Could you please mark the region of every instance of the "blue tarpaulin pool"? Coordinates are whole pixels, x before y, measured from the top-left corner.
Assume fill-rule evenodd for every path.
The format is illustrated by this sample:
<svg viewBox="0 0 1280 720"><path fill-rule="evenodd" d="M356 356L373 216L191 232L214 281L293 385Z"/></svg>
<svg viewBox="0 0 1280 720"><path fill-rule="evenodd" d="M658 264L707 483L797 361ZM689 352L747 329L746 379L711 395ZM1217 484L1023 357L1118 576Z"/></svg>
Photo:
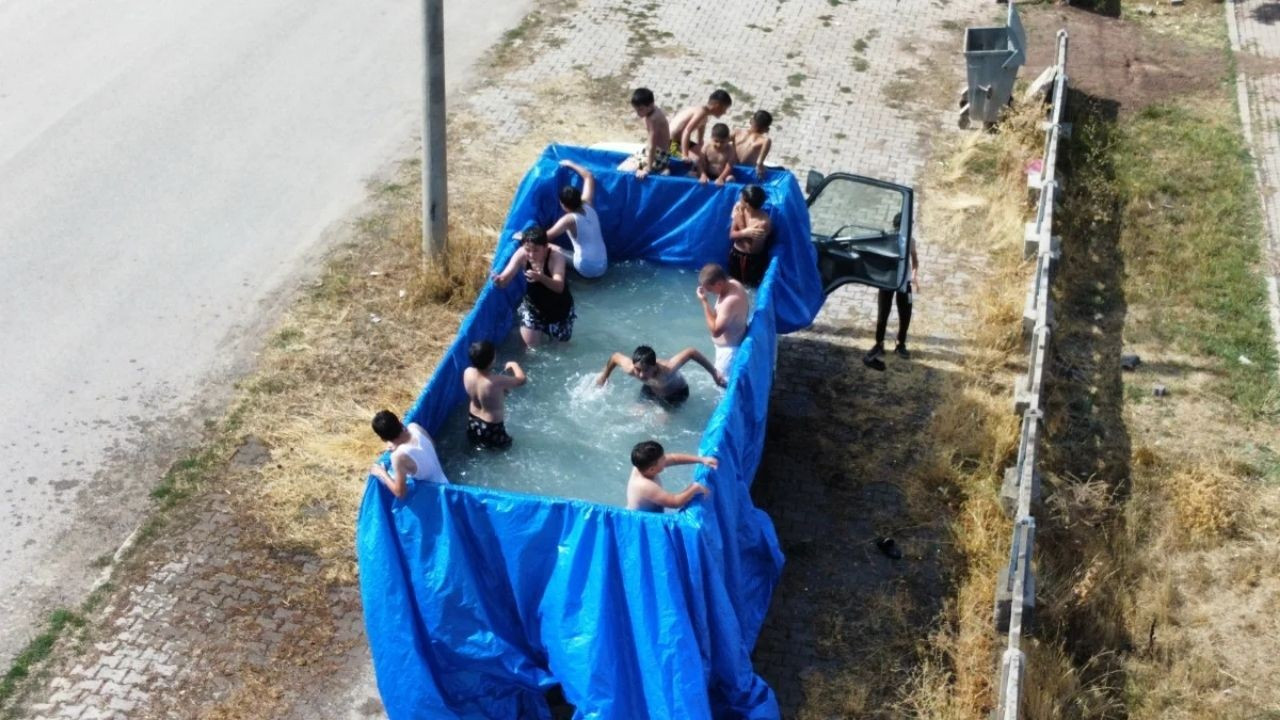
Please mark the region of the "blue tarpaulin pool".
<svg viewBox="0 0 1280 720"><path fill-rule="evenodd" d="M544 693L558 683L580 718L624 719L778 718L774 693L753 670L750 656L784 563L771 520L751 503L749 491L763 447L777 335L810 325L823 300L804 197L791 173L772 169L764 183L775 228L769 269L757 294L749 330L731 369L729 386L704 431L699 452L719 458L718 470L699 467L695 477L713 490L680 513L653 514L573 500L454 485L412 484L403 502L370 476L358 518L357 549L366 627L383 704L391 718L550 718ZM564 146L549 146L526 175L513 201L492 266L501 269L518 246L510 236L534 221L549 226L560 214L557 189L577 176L557 164L566 157L589 167L598 181L596 204L611 261L638 259L696 269L707 262L727 262L730 213L742 184L703 185L684 177L651 177L641 181L615 170L623 155ZM523 277L504 289L487 286L407 418L434 433L464 396L461 380L470 342L506 338L524 290Z"/></svg>

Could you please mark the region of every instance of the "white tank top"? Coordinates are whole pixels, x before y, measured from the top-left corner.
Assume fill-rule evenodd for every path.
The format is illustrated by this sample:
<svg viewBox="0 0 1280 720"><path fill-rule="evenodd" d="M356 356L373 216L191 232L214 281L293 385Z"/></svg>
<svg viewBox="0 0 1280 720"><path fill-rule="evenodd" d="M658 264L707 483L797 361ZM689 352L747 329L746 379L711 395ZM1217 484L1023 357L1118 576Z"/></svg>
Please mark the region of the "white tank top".
<svg viewBox="0 0 1280 720"><path fill-rule="evenodd" d="M607 252L603 238L597 213L590 205L584 203L581 213L573 213L575 228L567 231L575 253L573 259L574 268L585 277L592 278L603 276L608 266Z"/></svg>
<svg viewBox="0 0 1280 720"><path fill-rule="evenodd" d="M449 482L445 476L432 443L426 435L417 425L412 424L407 427L412 439L393 450L393 457L398 454L405 455L414 461L417 470L410 476L420 482L424 481L445 484Z"/></svg>

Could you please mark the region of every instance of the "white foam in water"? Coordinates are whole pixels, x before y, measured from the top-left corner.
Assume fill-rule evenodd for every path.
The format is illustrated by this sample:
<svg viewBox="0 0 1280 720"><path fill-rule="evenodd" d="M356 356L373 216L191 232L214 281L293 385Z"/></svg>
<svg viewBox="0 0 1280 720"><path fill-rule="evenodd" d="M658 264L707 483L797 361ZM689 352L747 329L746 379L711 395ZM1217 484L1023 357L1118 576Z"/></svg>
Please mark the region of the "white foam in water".
<svg viewBox="0 0 1280 720"><path fill-rule="evenodd" d="M471 449L465 439L466 403L453 412L436 439L442 464L451 482L623 505L633 444L654 438L669 451L696 453L703 430L723 392L701 366L691 361L681 370L690 386L690 399L672 411L640 396L640 382L616 369L606 387L596 387L595 381L613 351L630 356L637 345L649 344L663 360L691 345L712 360L714 350L695 294L696 272L633 262L612 265L603 280L588 282L572 275L570 282L578 315L571 342L547 344L524 352L516 328L499 347L496 368L513 359L524 367L530 381L507 396L506 427L515 442L505 452ZM665 470L661 478L668 490L679 491L693 479L692 465Z"/></svg>

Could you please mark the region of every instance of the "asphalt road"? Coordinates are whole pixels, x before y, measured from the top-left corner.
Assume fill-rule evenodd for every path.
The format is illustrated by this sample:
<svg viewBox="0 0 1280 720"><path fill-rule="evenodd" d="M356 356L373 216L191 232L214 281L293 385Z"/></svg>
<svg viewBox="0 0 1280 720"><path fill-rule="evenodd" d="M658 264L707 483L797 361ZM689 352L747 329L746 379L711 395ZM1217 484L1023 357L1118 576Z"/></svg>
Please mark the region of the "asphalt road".
<svg viewBox="0 0 1280 720"><path fill-rule="evenodd" d="M150 489L181 448L193 444L201 421L217 410L291 283L314 261L323 241L363 200L365 181L411 151L420 120L420 11L417 3L392 0L67 0L0 0L0 530L0 661L5 667L51 608L78 604L97 574L92 561L113 550L141 520ZM446 1L446 54L451 90L466 82L467 68L525 12L530 0Z"/></svg>

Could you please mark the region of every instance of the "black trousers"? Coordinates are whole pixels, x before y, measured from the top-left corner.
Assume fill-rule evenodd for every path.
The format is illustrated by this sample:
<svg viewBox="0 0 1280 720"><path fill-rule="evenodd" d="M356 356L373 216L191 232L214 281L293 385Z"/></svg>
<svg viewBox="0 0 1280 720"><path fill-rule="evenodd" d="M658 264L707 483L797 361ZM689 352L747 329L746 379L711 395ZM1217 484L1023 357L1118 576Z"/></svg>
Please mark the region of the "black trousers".
<svg viewBox="0 0 1280 720"><path fill-rule="evenodd" d="M875 340L877 345L883 345L888 320L895 296L899 319L899 327L897 340L898 344L905 344L912 313L911 283L907 283L906 292L882 289L878 290L878 307Z"/></svg>

